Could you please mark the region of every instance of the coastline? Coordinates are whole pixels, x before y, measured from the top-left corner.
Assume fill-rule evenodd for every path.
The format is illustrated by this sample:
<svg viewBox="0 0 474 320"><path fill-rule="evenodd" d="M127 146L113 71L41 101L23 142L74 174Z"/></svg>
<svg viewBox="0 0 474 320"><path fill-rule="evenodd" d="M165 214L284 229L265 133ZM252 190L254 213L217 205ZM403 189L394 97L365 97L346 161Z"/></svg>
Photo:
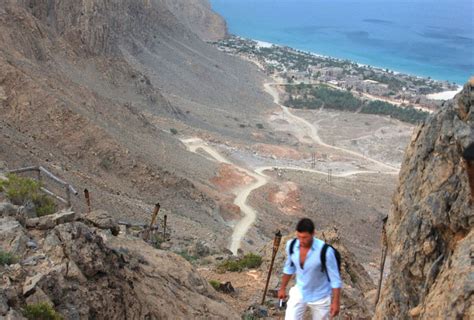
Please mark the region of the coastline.
<svg viewBox="0 0 474 320"><path fill-rule="evenodd" d="M282 48L287 47L297 52L301 52L320 58L329 59L335 61L347 61L355 64L360 67L370 68L376 70L387 71L396 75L402 75L411 76L418 79L425 79L423 80L431 79L427 77L411 74L377 66L364 64L348 59L343 59L320 54L311 51L307 51L301 50L287 46L277 44L261 40L246 38L240 36L234 35L236 37L244 40L247 39L256 42L258 48L270 48L274 46ZM457 89L455 90L440 91L435 93L427 94L426 98L433 100L449 100L453 98L458 93L463 89L463 85L458 83L452 82L457 85ZM444 81L442 80L432 79L437 81ZM467 78L466 82L469 80Z"/></svg>

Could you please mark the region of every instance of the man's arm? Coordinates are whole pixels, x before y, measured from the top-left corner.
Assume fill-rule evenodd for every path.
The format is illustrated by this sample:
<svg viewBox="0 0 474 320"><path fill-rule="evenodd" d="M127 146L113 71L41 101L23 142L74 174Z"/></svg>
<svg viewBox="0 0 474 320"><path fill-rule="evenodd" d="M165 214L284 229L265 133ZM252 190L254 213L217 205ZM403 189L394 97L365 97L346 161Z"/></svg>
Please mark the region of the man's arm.
<svg viewBox="0 0 474 320"><path fill-rule="evenodd" d="M286 246L286 250L287 258L284 265L283 270L283 274L280 288L278 292L278 295L279 299L285 299L286 297L286 288L294 273L296 272L296 268L292 262L291 259L289 252L289 248L291 240L287 242Z"/></svg>
<svg viewBox="0 0 474 320"><path fill-rule="evenodd" d="M292 277L292 275L287 274L283 274L280 288L278 292L278 298L281 299L285 299L287 295L286 294L286 289L287 285L291 279Z"/></svg>
<svg viewBox="0 0 474 320"><path fill-rule="evenodd" d="M330 283L332 290L332 299L331 303L330 312L331 317L335 317L339 314L340 306L340 300L342 283L337 263L333 249L329 248L326 253L326 261L327 271L330 279Z"/></svg>
<svg viewBox="0 0 474 320"><path fill-rule="evenodd" d="M341 288L333 288L332 291L332 299L330 309L330 316L333 317L337 316L339 314L340 308L340 300Z"/></svg>

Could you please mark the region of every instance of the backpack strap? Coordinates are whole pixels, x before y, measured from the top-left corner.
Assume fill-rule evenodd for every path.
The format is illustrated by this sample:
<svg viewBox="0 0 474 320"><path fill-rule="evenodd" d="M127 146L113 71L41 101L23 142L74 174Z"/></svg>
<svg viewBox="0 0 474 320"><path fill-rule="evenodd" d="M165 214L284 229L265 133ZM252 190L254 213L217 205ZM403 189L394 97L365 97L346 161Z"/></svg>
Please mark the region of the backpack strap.
<svg viewBox="0 0 474 320"><path fill-rule="evenodd" d="M320 261L321 259L321 272L326 274L329 282L330 280L329 276L327 272L326 261L326 253L329 246L327 243L324 243L324 244L321 250Z"/></svg>
<svg viewBox="0 0 474 320"><path fill-rule="evenodd" d="M294 251L294 247L297 239L295 237L291 242L289 248L289 257L291 262L291 266L293 267L295 266L292 260L291 259L292 254L293 256Z"/></svg>
<svg viewBox="0 0 474 320"><path fill-rule="evenodd" d="M327 271L326 260L326 254L329 247L333 249L334 254L336 261L339 273L340 273L341 269L341 257L339 252L332 246L326 243L325 242L321 250L321 254L320 258L321 262L321 272L326 273L329 282L331 280Z"/></svg>

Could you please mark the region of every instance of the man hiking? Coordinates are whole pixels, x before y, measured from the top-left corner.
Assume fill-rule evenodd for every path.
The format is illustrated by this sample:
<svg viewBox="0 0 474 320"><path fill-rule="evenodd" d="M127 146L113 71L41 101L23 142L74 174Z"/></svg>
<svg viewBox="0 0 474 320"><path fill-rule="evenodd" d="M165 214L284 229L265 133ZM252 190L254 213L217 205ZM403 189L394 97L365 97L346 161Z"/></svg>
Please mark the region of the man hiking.
<svg viewBox="0 0 474 320"><path fill-rule="evenodd" d="M286 299L286 286L294 274L296 274L296 285L290 289L285 316L285 320L302 320L306 309L309 306L312 312L312 320L324 320L332 318L338 315L340 307L340 299L342 283L339 271L339 255L336 250L326 244L321 240L314 237L315 229L313 222L309 218L304 218L297 223L296 230L296 234L297 238L289 241L286 246L287 258L283 270L282 283L278 293L279 299Z"/></svg>

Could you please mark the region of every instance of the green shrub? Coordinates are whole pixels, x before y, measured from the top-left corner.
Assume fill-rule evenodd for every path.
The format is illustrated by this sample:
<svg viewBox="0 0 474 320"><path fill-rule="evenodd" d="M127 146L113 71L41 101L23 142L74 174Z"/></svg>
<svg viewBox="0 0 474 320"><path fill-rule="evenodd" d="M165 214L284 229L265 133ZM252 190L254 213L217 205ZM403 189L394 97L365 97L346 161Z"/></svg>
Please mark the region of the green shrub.
<svg viewBox="0 0 474 320"><path fill-rule="evenodd" d="M23 314L27 319L36 320L60 320L64 319L61 315L56 312L53 307L46 303L39 303L35 304L27 305L24 309Z"/></svg>
<svg viewBox="0 0 474 320"><path fill-rule="evenodd" d="M219 281L215 280L209 280L209 284L216 290L218 290L220 287L221 283Z"/></svg>
<svg viewBox="0 0 474 320"><path fill-rule="evenodd" d="M1 186L7 197L14 205L23 205L30 200L34 205L38 216L44 216L56 212L56 205L53 199L41 192L41 183L33 179L20 177L14 174L8 174L8 181L2 181Z"/></svg>
<svg viewBox="0 0 474 320"><path fill-rule="evenodd" d="M218 265L217 270L220 272L224 272L228 271L235 272L240 272L246 269L256 268L260 266L262 262L262 257L252 253L250 253L239 259L235 260L229 259L225 261Z"/></svg>
<svg viewBox="0 0 474 320"><path fill-rule="evenodd" d="M160 234L154 234L151 240L153 245L156 249L161 249L161 245L164 241L162 235Z"/></svg>
<svg viewBox="0 0 474 320"><path fill-rule="evenodd" d="M403 121L416 124L425 120L429 114L428 112L418 110L413 107L408 107L404 108L388 103L384 101L374 100L376 101L371 101L362 107L361 112L363 113L372 114L387 115L397 119Z"/></svg>
<svg viewBox="0 0 474 320"><path fill-rule="evenodd" d="M257 123L256 126L258 129L264 129L264 128L263 124L259 123Z"/></svg>
<svg viewBox="0 0 474 320"><path fill-rule="evenodd" d="M178 134L178 130L174 128L172 128L171 127L170 132L174 135Z"/></svg>
<svg viewBox="0 0 474 320"><path fill-rule="evenodd" d="M53 199L52 199L46 195L42 194L40 194L32 201L35 205L37 216L41 217L42 216L49 215L54 213L58 210L56 204Z"/></svg>
<svg viewBox="0 0 474 320"><path fill-rule="evenodd" d="M111 169L113 164L112 160L107 156L103 157L105 158L102 158L99 164L100 167L107 171Z"/></svg>
<svg viewBox="0 0 474 320"><path fill-rule="evenodd" d="M334 89L325 85L309 85L301 84L292 89L291 86L286 86L286 89L289 94L289 99L287 103L289 107L300 109L306 108L309 109L316 109L322 107L340 110L347 111L355 111L359 109L362 104L362 101L353 96L351 92ZM297 96L293 98L293 94Z"/></svg>
<svg viewBox="0 0 474 320"><path fill-rule="evenodd" d="M0 250L0 266L14 264L16 261L16 259L11 253L5 252L2 250Z"/></svg>
<svg viewBox="0 0 474 320"><path fill-rule="evenodd" d="M189 262L191 263L195 262L198 258L194 256L190 255L185 251L180 251L182 252L177 252L177 254L178 254Z"/></svg>
<svg viewBox="0 0 474 320"><path fill-rule="evenodd" d="M13 204L18 205L23 205L25 202L30 201L40 192L40 183L32 179L28 178L23 178L18 176L14 174L8 174L8 181L3 181L2 185L7 197Z"/></svg>

